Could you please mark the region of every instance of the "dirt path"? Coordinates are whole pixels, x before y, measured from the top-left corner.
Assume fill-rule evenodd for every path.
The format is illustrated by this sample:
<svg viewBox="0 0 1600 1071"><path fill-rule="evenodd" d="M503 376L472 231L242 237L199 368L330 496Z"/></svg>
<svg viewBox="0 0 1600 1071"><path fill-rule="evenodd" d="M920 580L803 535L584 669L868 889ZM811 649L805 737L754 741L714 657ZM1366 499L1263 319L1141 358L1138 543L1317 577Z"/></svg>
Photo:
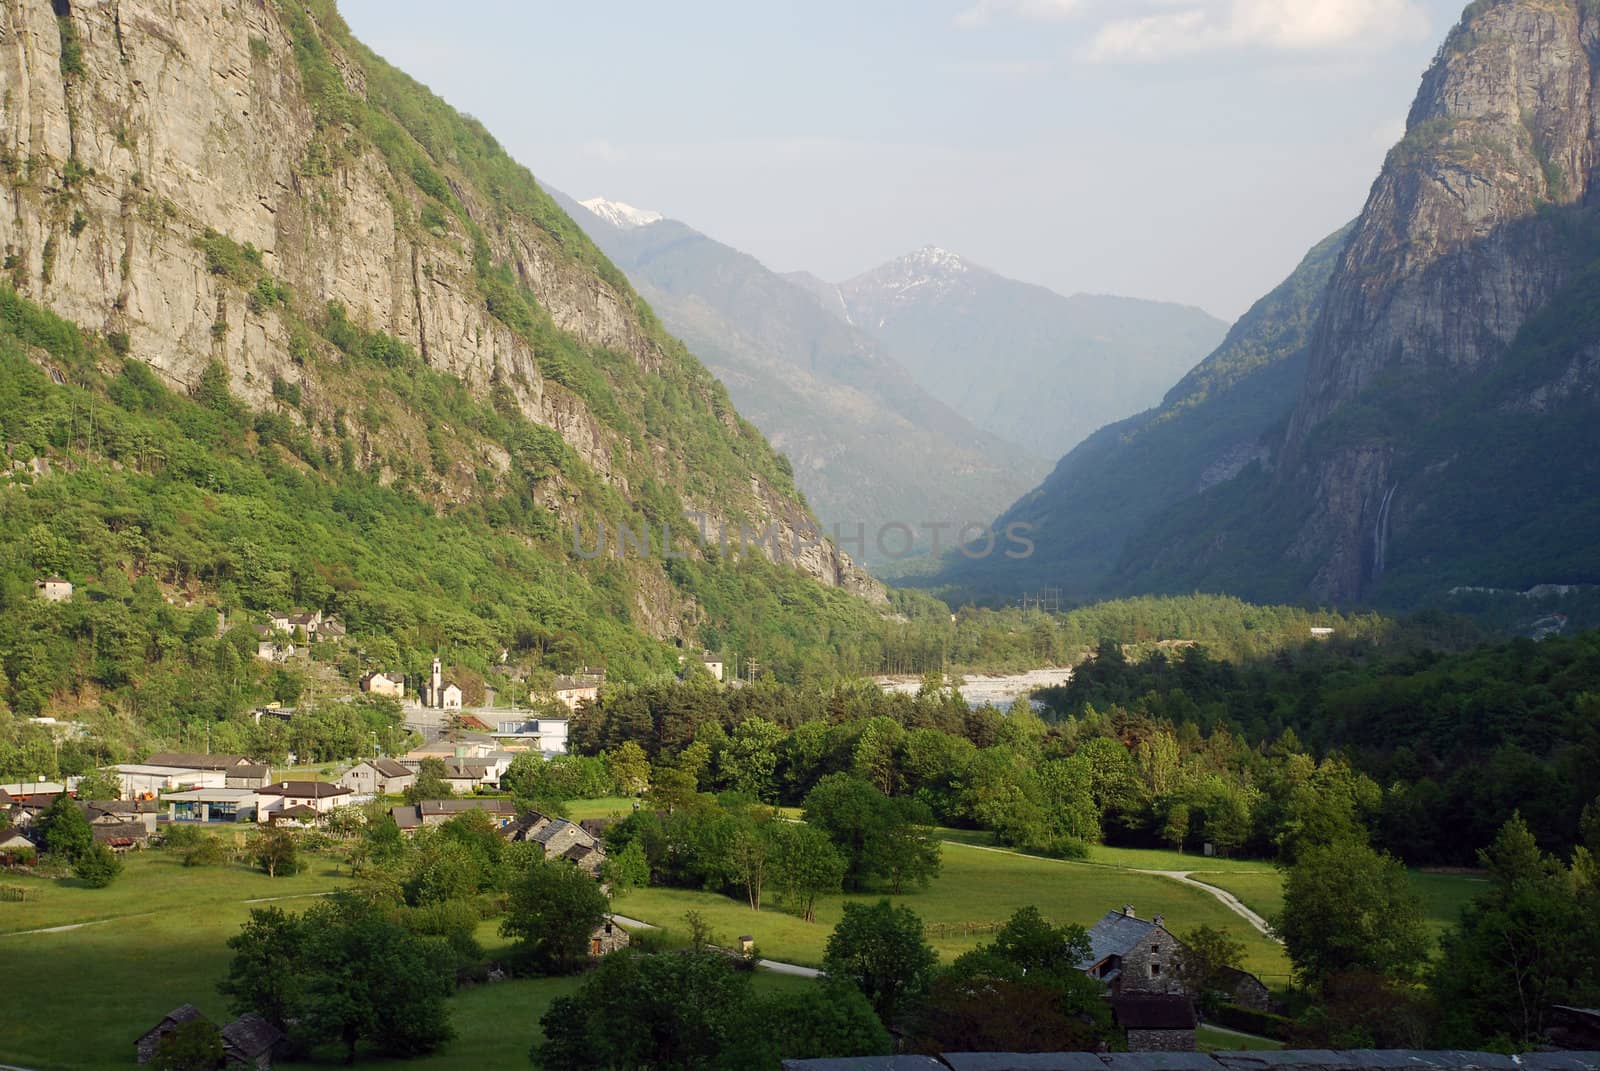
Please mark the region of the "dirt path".
<svg viewBox="0 0 1600 1071"><path fill-rule="evenodd" d="M822 976L822 972L815 968L767 959L761 959L756 962L758 967L769 970L774 973L814 979ZM659 929L657 925L624 915L613 913L610 917L616 922L624 926L652 930Z"/></svg>
<svg viewBox="0 0 1600 1071"><path fill-rule="evenodd" d="M1173 871L1120 867L1108 867L1146 875L1162 877L1195 887L1212 896L1268 939L1281 944L1264 918L1249 908L1233 894L1223 889L1194 879L1191 871ZM1104 867L1108 864L1093 863L1076 860L1064 860L1014 851L1010 849L945 840L940 843L1011 855L1017 855L1068 865Z"/></svg>
<svg viewBox="0 0 1600 1071"><path fill-rule="evenodd" d="M111 918L19 931L0 933L0 938L4 937L60 933L73 931L92 926L97 926L132 918L148 917L160 912L145 912L130 915L116 916ZM3 1071L3 1066L0 1066L0 1071Z"/></svg>
<svg viewBox="0 0 1600 1071"><path fill-rule="evenodd" d="M1190 871L1134 870L1134 872L1165 877L1197 888L1213 896L1267 938L1281 944L1265 919L1245 905L1233 894L1222 888L1194 879Z"/></svg>

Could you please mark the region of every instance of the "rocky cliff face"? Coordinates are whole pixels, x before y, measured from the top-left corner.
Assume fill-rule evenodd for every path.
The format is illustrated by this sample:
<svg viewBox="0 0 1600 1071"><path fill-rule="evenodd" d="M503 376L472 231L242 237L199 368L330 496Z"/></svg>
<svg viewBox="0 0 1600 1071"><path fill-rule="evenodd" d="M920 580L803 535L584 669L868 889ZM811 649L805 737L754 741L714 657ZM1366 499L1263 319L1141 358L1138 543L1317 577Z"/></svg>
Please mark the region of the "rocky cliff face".
<svg viewBox="0 0 1600 1071"><path fill-rule="evenodd" d="M1255 598L1419 605L1472 585L1520 590L1546 583L1592 583L1600 574L1593 492L1600 446L1600 202L1600 7L1589 0L1477 0L1445 42L1421 83L1403 141L1392 150L1332 275L1310 344L1304 383L1284 431L1267 437L1267 457L1157 518L1133 541L1119 569L1120 590L1224 589Z"/></svg>
<svg viewBox="0 0 1600 1071"><path fill-rule="evenodd" d="M473 183L455 152L421 143L428 132L389 117L367 92L375 58L346 37L330 7L241 0L4 0L0 5L0 162L9 188L0 223L6 270L17 290L88 328L104 331L174 384L192 388L213 361L225 366L234 392L260 408L290 386L307 402L289 415L313 431L332 420L341 397L335 360L307 360L306 347L322 348L282 306L239 284L204 247L207 231L217 232L293 293L299 318L337 302L354 323L410 343L430 368L451 374L482 397L496 390L532 421L555 430L602 482L627 499L639 481L663 481L721 524L776 517L803 528L809 516L775 470L769 449L737 418L706 373L658 330L620 278L553 207L509 205ZM749 460L748 478L727 486L697 478L695 458L618 426L595 411L623 381L647 383L671 374L692 385L698 405L723 424L727 452ZM572 344L626 363L625 372L585 394L552 378L546 352ZM820 581L881 599L881 589L831 546L797 563ZM533 299L551 331L504 314L483 281L492 272ZM393 428L367 434L362 462L389 478L393 457L415 446ZM349 114L368 106L382 117L364 127ZM557 495L549 507L569 512L572 497Z"/></svg>
<svg viewBox="0 0 1600 1071"><path fill-rule="evenodd" d="M1409 115L1407 136L1390 154L1334 276L1312 347L1304 391L1289 425L1276 479L1310 491L1314 507L1289 544L1288 555L1314 568L1310 591L1320 598L1351 599L1363 596L1390 566L1389 541L1393 527L1419 520L1424 485L1402 482L1395 462L1421 423L1439 415L1465 387L1500 361L1531 314L1549 304L1593 252L1573 239L1594 199L1600 92L1600 9L1581 0L1479 0L1449 37L1429 71ZM1390 407L1401 396L1408 402L1409 419L1364 425L1349 414L1369 403Z"/></svg>

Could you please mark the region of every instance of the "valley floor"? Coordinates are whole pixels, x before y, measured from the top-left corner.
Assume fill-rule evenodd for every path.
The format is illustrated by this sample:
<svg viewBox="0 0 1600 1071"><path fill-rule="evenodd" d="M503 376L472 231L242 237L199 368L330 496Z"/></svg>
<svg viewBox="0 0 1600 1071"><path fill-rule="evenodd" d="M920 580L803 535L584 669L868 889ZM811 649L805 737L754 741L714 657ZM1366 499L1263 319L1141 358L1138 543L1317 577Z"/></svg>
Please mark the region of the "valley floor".
<svg viewBox="0 0 1600 1071"><path fill-rule="evenodd" d="M27 888L29 900L0 903L0 955L20 981L0 1004L0 1062L46 1071L130 1067L134 1039L173 1007L187 1001L218 1020L227 1020L226 1002L215 990L229 963L226 942L257 904L274 901L289 910L348 881L348 871L331 857L313 855L307 872L274 880L241 866L187 869L157 849L130 857L125 874L108 890L87 889L75 882L6 876L4 883ZM1158 851L1098 848L1083 863L1040 858L989 848L984 834L947 830L942 874L929 888L893 898L923 916L934 948L947 960L988 939L989 928L1030 903L1054 921L1088 923L1129 902L1145 917L1162 914L1176 932L1207 924L1227 931L1246 945L1245 966L1275 988L1289 984L1289 964L1281 948L1209 892L1160 873L1186 871L1197 881L1234 893L1251 910L1267 916L1281 904L1281 874L1267 862L1209 859ZM617 912L680 933L685 912L697 911L723 944L749 933L769 959L815 967L846 899L875 900L877 896L831 897L819 905L817 923L804 923L769 900L757 913L741 900L704 892L649 887L628 892L615 902ZM524 1066L548 1002L576 987L577 979L529 979L465 988L450 1001L458 1037L436 1057L393 1064L411 1069ZM1444 928L1479 886L1471 875L1415 874L1436 931ZM630 805L624 800L596 800L574 804L574 815L610 814ZM805 978L763 970L756 978L761 986L813 985ZM504 945L491 919L478 936L491 955Z"/></svg>

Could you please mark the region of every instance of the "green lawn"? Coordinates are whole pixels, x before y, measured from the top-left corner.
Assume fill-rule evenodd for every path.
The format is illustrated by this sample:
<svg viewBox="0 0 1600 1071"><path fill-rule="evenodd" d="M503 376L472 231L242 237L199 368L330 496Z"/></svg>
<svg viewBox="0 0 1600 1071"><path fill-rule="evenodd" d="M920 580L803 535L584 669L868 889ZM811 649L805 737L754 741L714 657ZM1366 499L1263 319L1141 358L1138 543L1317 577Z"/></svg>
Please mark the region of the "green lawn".
<svg viewBox="0 0 1600 1071"><path fill-rule="evenodd" d="M1425 916L1430 931L1436 936L1457 922L1462 908L1485 889L1485 879L1476 875L1428 873L1413 870L1408 872L1414 887L1422 898ZM1238 872L1225 873L1197 872L1193 875L1196 879L1231 892L1254 911L1268 918L1281 912L1283 905L1282 872L1272 869L1256 873Z"/></svg>
<svg viewBox="0 0 1600 1071"><path fill-rule="evenodd" d="M1179 931L1204 924L1224 929L1246 944L1246 966L1272 985L1285 983L1289 967L1280 947L1264 938L1209 894L1164 878L1112 867L1037 858L946 843L942 875L928 889L894 899L915 910L928 925L1003 922L1015 909L1032 903L1053 921L1091 924L1109 910L1131 902L1143 918L1164 913L1169 927ZM811 965L820 963L828 935L842 913L843 897L828 898L818 906L818 921L810 925L768 903L757 914L741 901L714 894L684 890L651 888L630 891L615 902L616 911L673 929L681 929L684 912L698 910L721 939L730 941L743 934L754 935L763 954L774 959ZM932 935L931 942L946 960L988 939L988 935Z"/></svg>
<svg viewBox="0 0 1600 1071"><path fill-rule="evenodd" d="M1209 1025L1202 1025L1197 1028L1196 1036L1197 1048L1201 1051L1248 1051L1281 1050L1285 1048L1284 1043L1268 1038L1222 1030Z"/></svg>
<svg viewBox="0 0 1600 1071"><path fill-rule="evenodd" d="M1283 884L1282 873L1273 867L1258 871L1239 871L1220 873L1209 871L1197 871L1191 875L1194 879L1223 889L1233 894L1248 907L1263 917L1269 919L1280 913L1283 905Z"/></svg>
<svg viewBox="0 0 1600 1071"><path fill-rule="evenodd" d="M8 875L3 882L30 890L31 900L0 904L0 935L139 915L178 913L202 920L213 908L250 899L305 896L329 891L341 882L340 865L333 859L309 855L307 870L290 877L269 878L265 873L239 865L216 867L184 868L176 859L157 850L128 854L124 873L108 889L92 889L71 878L60 881Z"/></svg>
<svg viewBox="0 0 1600 1071"><path fill-rule="evenodd" d="M249 915L251 898L312 895L336 887L340 880L331 862L313 856L308 872L289 878L272 879L243 867L187 868L156 851L130 856L125 874L107 890L86 889L72 880L6 879L34 890L38 899L0 905L0 958L28 982L9 987L0 1016L0 1061L42 1069L121 1069L132 1065L134 1039L175 1006L187 1001L226 1022L227 1005L214 988L227 969L226 941ZM18 932L84 922L98 923L52 934Z"/></svg>
<svg viewBox="0 0 1600 1071"><path fill-rule="evenodd" d="M0 905L0 957L25 984L10 985L0 1007L0 1061L47 1071L121 1071L133 1065L133 1040L175 1006L189 1001L220 1023L229 1020L227 1003L215 990L229 962L225 940L237 931L254 905L244 901L265 897L302 897L336 888L342 880L332 861L314 857L308 873L275 880L242 867L186 868L157 851L130 856L125 874L107 890L90 890L68 882L9 876L5 882L29 886L38 899ZM554 997L573 990L579 978L519 980L464 989L450 1000L458 1037L442 1053L428 1059L385 1063L362 1062L362 1066L403 1068L522 1067L538 1030L538 1020ZM754 983L764 989L812 985L808 980L759 972ZM482 925L478 936L490 953L504 945L495 919ZM52 934L19 931L86 922L98 923ZM290 899L281 906L296 911L308 901Z"/></svg>
<svg viewBox="0 0 1600 1071"><path fill-rule="evenodd" d="M570 819L574 821L580 821L585 819L629 816L633 811L636 800L624 797L606 797L604 798L568 801L567 805Z"/></svg>

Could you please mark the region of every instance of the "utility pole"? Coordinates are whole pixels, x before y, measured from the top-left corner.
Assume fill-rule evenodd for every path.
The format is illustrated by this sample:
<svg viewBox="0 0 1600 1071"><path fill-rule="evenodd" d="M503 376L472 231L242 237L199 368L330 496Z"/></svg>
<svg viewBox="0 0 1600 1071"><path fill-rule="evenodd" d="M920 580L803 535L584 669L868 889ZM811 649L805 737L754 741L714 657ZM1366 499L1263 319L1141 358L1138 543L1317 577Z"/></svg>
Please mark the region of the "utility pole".
<svg viewBox="0 0 1600 1071"><path fill-rule="evenodd" d="M746 665L749 683L753 684L759 664L758 660L754 658L748 658Z"/></svg>

